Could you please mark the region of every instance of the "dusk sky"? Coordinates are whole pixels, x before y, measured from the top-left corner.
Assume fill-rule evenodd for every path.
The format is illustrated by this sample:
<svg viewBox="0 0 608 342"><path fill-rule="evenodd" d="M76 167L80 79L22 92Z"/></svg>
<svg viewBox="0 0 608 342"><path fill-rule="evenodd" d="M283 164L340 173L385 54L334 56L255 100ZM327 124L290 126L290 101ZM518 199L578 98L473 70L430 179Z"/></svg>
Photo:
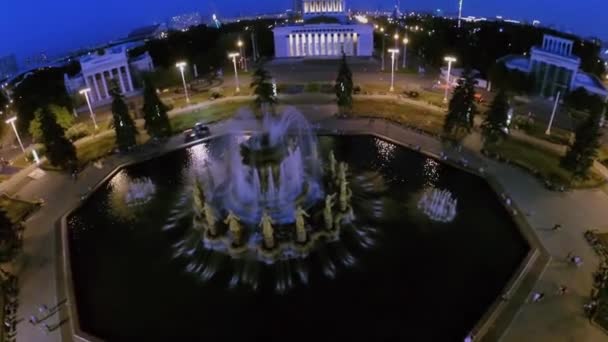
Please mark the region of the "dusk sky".
<svg viewBox="0 0 608 342"><path fill-rule="evenodd" d="M94 0L90 1L74 0L39 0L21 1L12 0L3 2L0 14L0 56L16 52L20 60L29 55L43 51L54 54L85 45L94 44L126 35L132 28L166 20L169 16L198 10L206 19L212 13L217 13L220 17L267 12L276 12L291 8L292 0L162 0ZM608 40L608 28L605 17L608 12L608 1L604 0L465 0L464 7L464 15L485 16L501 15L516 19L539 19L543 24L552 25L584 35L594 35ZM457 0L401 0L402 8L410 10L429 10L440 8L447 12L454 12L457 7ZM395 4L395 0L346 0L350 9L375 9L390 8Z"/></svg>

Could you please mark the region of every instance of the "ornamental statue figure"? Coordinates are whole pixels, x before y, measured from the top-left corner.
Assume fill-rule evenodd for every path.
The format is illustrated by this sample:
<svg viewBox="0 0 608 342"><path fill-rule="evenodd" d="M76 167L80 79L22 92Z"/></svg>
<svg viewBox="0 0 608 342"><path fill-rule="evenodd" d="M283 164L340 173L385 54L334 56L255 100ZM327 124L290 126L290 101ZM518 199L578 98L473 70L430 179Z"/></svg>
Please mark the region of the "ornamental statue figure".
<svg viewBox="0 0 608 342"><path fill-rule="evenodd" d="M260 221L259 225L262 229L262 233L264 238L264 242L267 248L271 249L274 248L274 231L272 226L274 222L266 209L264 212Z"/></svg>
<svg viewBox="0 0 608 342"><path fill-rule="evenodd" d="M352 196L352 192L350 188L348 186L348 182L345 178L344 180L340 182L340 193L339 197L340 211L344 212L348 209L348 205Z"/></svg>
<svg viewBox="0 0 608 342"><path fill-rule="evenodd" d="M241 226L239 217L236 216L233 212L229 210L228 215L224 221L224 223L228 225L229 229L233 236L235 245L241 245L242 241L242 228Z"/></svg>
<svg viewBox="0 0 608 342"><path fill-rule="evenodd" d="M211 236L216 236L217 234L217 230L215 225L217 220L215 216L213 208L206 202L205 201L203 208L203 210L208 229Z"/></svg>
<svg viewBox="0 0 608 342"><path fill-rule="evenodd" d="M334 206L335 202L335 197L338 195L334 193L334 194L331 195L327 195L325 199L325 205L323 215L324 213L325 228L328 230L332 230L333 226L333 220L332 207Z"/></svg>
<svg viewBox="0 0 608 342"><path fill-rule="evenodd" d="M307 239L306 235L305 222L304 217L309 217L309 214L299 206L297 206L295 213L295 221L297 237L297 242L304 243Z"/></svg>
<svg viewBox="0 0 608 342"><path fill-rule="evenodd" d="M335 156L333 150L331 150L329 154L329 167L331 179L336 177L336 161Z"/></svg>
<svg viewBox="0 0 608 342"><path fill-rule="evenodd" d="M346 181L346 176L348 169L348 165L344 162L340 162L338 165L337 185L339 185L343 182Z"/></svg>

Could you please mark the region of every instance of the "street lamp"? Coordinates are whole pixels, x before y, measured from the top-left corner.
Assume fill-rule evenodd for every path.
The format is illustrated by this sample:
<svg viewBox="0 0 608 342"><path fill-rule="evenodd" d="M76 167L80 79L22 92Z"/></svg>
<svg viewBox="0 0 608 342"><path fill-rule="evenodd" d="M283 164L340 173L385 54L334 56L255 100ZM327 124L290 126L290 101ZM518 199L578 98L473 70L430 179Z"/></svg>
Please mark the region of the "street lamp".
<svg viewBox="0 0 608 342"><path fill-rule="evenodd" d="M448 103L448 90L450 87L450 82L451 66L453 62L456 62L457 58L450 56L446 56L445 58L444 56L444 61L448 62L448 66L446 78L446 85L444 99L444 103Z"/></svg>
<svg viewBox="0 0 608 342"><path fill-rule="evenodd" d="M186 62L178 62L177 64L176 62L176 67L179 68L181 73L183 84L184 89L187 103L190 103L190 99L189 97L184 71L185 73L185 68L187 64Z"/></svg>
<svg viewBox="0 0 608 342"><path fill-rule="evenodd" d="M248 71L247 68L247 61L245 56L243 52L243 48L244 44L242 40L239 39L237 43L237 45L239 48L239 52L241 56L242 63L242 67L246 73Z"/></svg>
<svg viewBox="0 0 608 342"><path fill-rule="evenodd" d="M98 128L98 126L96 122L95 115L92 108L89 96L90 91L91 93L91 88L85 88L81 90L80 89L79 94L84 95L88 106L91 118L94 124L95 129L97 130Z"/></svg>
<svg viewBox="0 0 608 342"><path fill-rule="evenodd" d="M409 39L408 38L404 38L403 41L404 48L403 57L403 62L402 66L405 70L407 63L406 65L407 48L407 44L409 43Z"/></svg>
<svg viewBox="0 0 608 342"><path fill-rule="evenodd" d="M23 153L25 154L25 150L19 135L15 125L15 121L17 120L17 117L13 117L5 121L7 124L11 125L14 132L16 136Z"/></svg>
<svg viewBox="0 0 608 342"><path fill-rule="evenodd" d="M380 29L382 37L382 46L381 50L382 54L382 62L381 71L384 71L385 69L385 52L384 54L385 48L385 39L384 28L382 27L380 27Z"/></svg>
<svg viewBox="0 0 608 342"><path fill-rule="evenodd" d="M399 54L399 49L389 49L388 52L391 53L391 66L392 64L391 73L391 81L390 92L393 92L394 90L394 73L396 64L396 55Z"/></svg>
<svg viewBox="0 0 608 342"><path fill-rule="evenodd" d="M239 82L238 75L238 71L236 62L236 58L241 54L234 52L233 53L229 53L228 57L232 59L233 61L235 74L236 90L237 93L240 92Z"/></svg>
<svg viewBox="0 0 608 342"><path fill-rule="evenodd" d="M395 42L395 49L399 49L399 34L397 33L395 33L393 37ZM399 63L395 62L395 70L398 70L398 64Z"/></svg>

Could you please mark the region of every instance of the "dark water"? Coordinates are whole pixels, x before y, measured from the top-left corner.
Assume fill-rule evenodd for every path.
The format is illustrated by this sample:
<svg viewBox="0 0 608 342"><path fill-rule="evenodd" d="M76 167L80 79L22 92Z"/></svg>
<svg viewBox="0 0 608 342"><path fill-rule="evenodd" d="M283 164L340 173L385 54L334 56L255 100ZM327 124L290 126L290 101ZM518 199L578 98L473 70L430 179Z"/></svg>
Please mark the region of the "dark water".
<svg viewBox="0 0 608 342"><path fill-rule="evenodd" d="M187 179L188 169L198 162L187 149L124 170L89 199L69 220L72 267L81 326L84 331L109 341L239 341L264 336L271 339L323 341L333 339L424 341L461 341L497 296L526 254L528 247L491 189L482 180L463 172L437 163L419 154L372 137L322 137L319 142L324 155L333 148L338 160L347 161L353 170L374 170L382 174L388 187L388 215L378 230L373 248L352 250L357 264L347 268L338 265L335 279L323 275L316 257L310 257L310 280L308 285L299 285L282 296L263 281L257 291L245 288L230 289L223 274L204 284L184 270L187 261L173 258L174 233L161 231ZM415 204L421 191L431 186L450 190L458 200L458 217L450 224L433 223L418 214ZM117 203L124 190L122 180L129 178L150 177L157 187L156 198L139 210L128 210ZM262 266L261 279L274 278L271 266Z"/></svg>

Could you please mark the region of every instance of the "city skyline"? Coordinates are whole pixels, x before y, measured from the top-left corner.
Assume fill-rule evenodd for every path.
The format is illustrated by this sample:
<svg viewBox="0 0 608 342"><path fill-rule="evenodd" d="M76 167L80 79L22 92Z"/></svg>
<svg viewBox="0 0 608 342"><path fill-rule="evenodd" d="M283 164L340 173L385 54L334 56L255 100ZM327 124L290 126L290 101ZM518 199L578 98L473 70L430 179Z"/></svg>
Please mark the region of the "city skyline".
<svg viewBox="0 0 608 342"><path fill-rule="evenodd" d="M200 12L204 20L208 20L213 12L221 18L272 12L282 12L292 7L293 0L270 1L264 0L255 2L255 6L249 3L241 4L237 0L209 1L204 4L191 0L179 0L163 3L157 2L152 5L142 0L125 1L111 0L100 3L86 3L73 0L64 0L60 2L49 3L45 2L36 4L36 11L31 11L31 3L11 2L4 5L4 9L0 15L0 32L4 38L4 44L0 45L0 56L16 54L21 65L25 58L44 52L52 56L80 47L94 45L126 36L129 31L137 27L165 21L171 16L191 12ZM524 0L512 0L508 4L478 0L464 1L463 16L485 16L489 18L499 15L519 20L540 20L543 25L549 25L584 36L594 36L604 39L608 38L608 31L602 23L602 15L608 8L608 3L598 0L589 0L582 2L574 2L563 0L550 1L546 0L537 1L532 4ZM455 14L458 9L458 0L411 0L401 2L401 7L408 10L429 11L441 8L444 13ZM366 10L389 10L397 2L393 0L351 0L347 2L349 9ZM586 13L583 17L571 13Z"/></svg>

